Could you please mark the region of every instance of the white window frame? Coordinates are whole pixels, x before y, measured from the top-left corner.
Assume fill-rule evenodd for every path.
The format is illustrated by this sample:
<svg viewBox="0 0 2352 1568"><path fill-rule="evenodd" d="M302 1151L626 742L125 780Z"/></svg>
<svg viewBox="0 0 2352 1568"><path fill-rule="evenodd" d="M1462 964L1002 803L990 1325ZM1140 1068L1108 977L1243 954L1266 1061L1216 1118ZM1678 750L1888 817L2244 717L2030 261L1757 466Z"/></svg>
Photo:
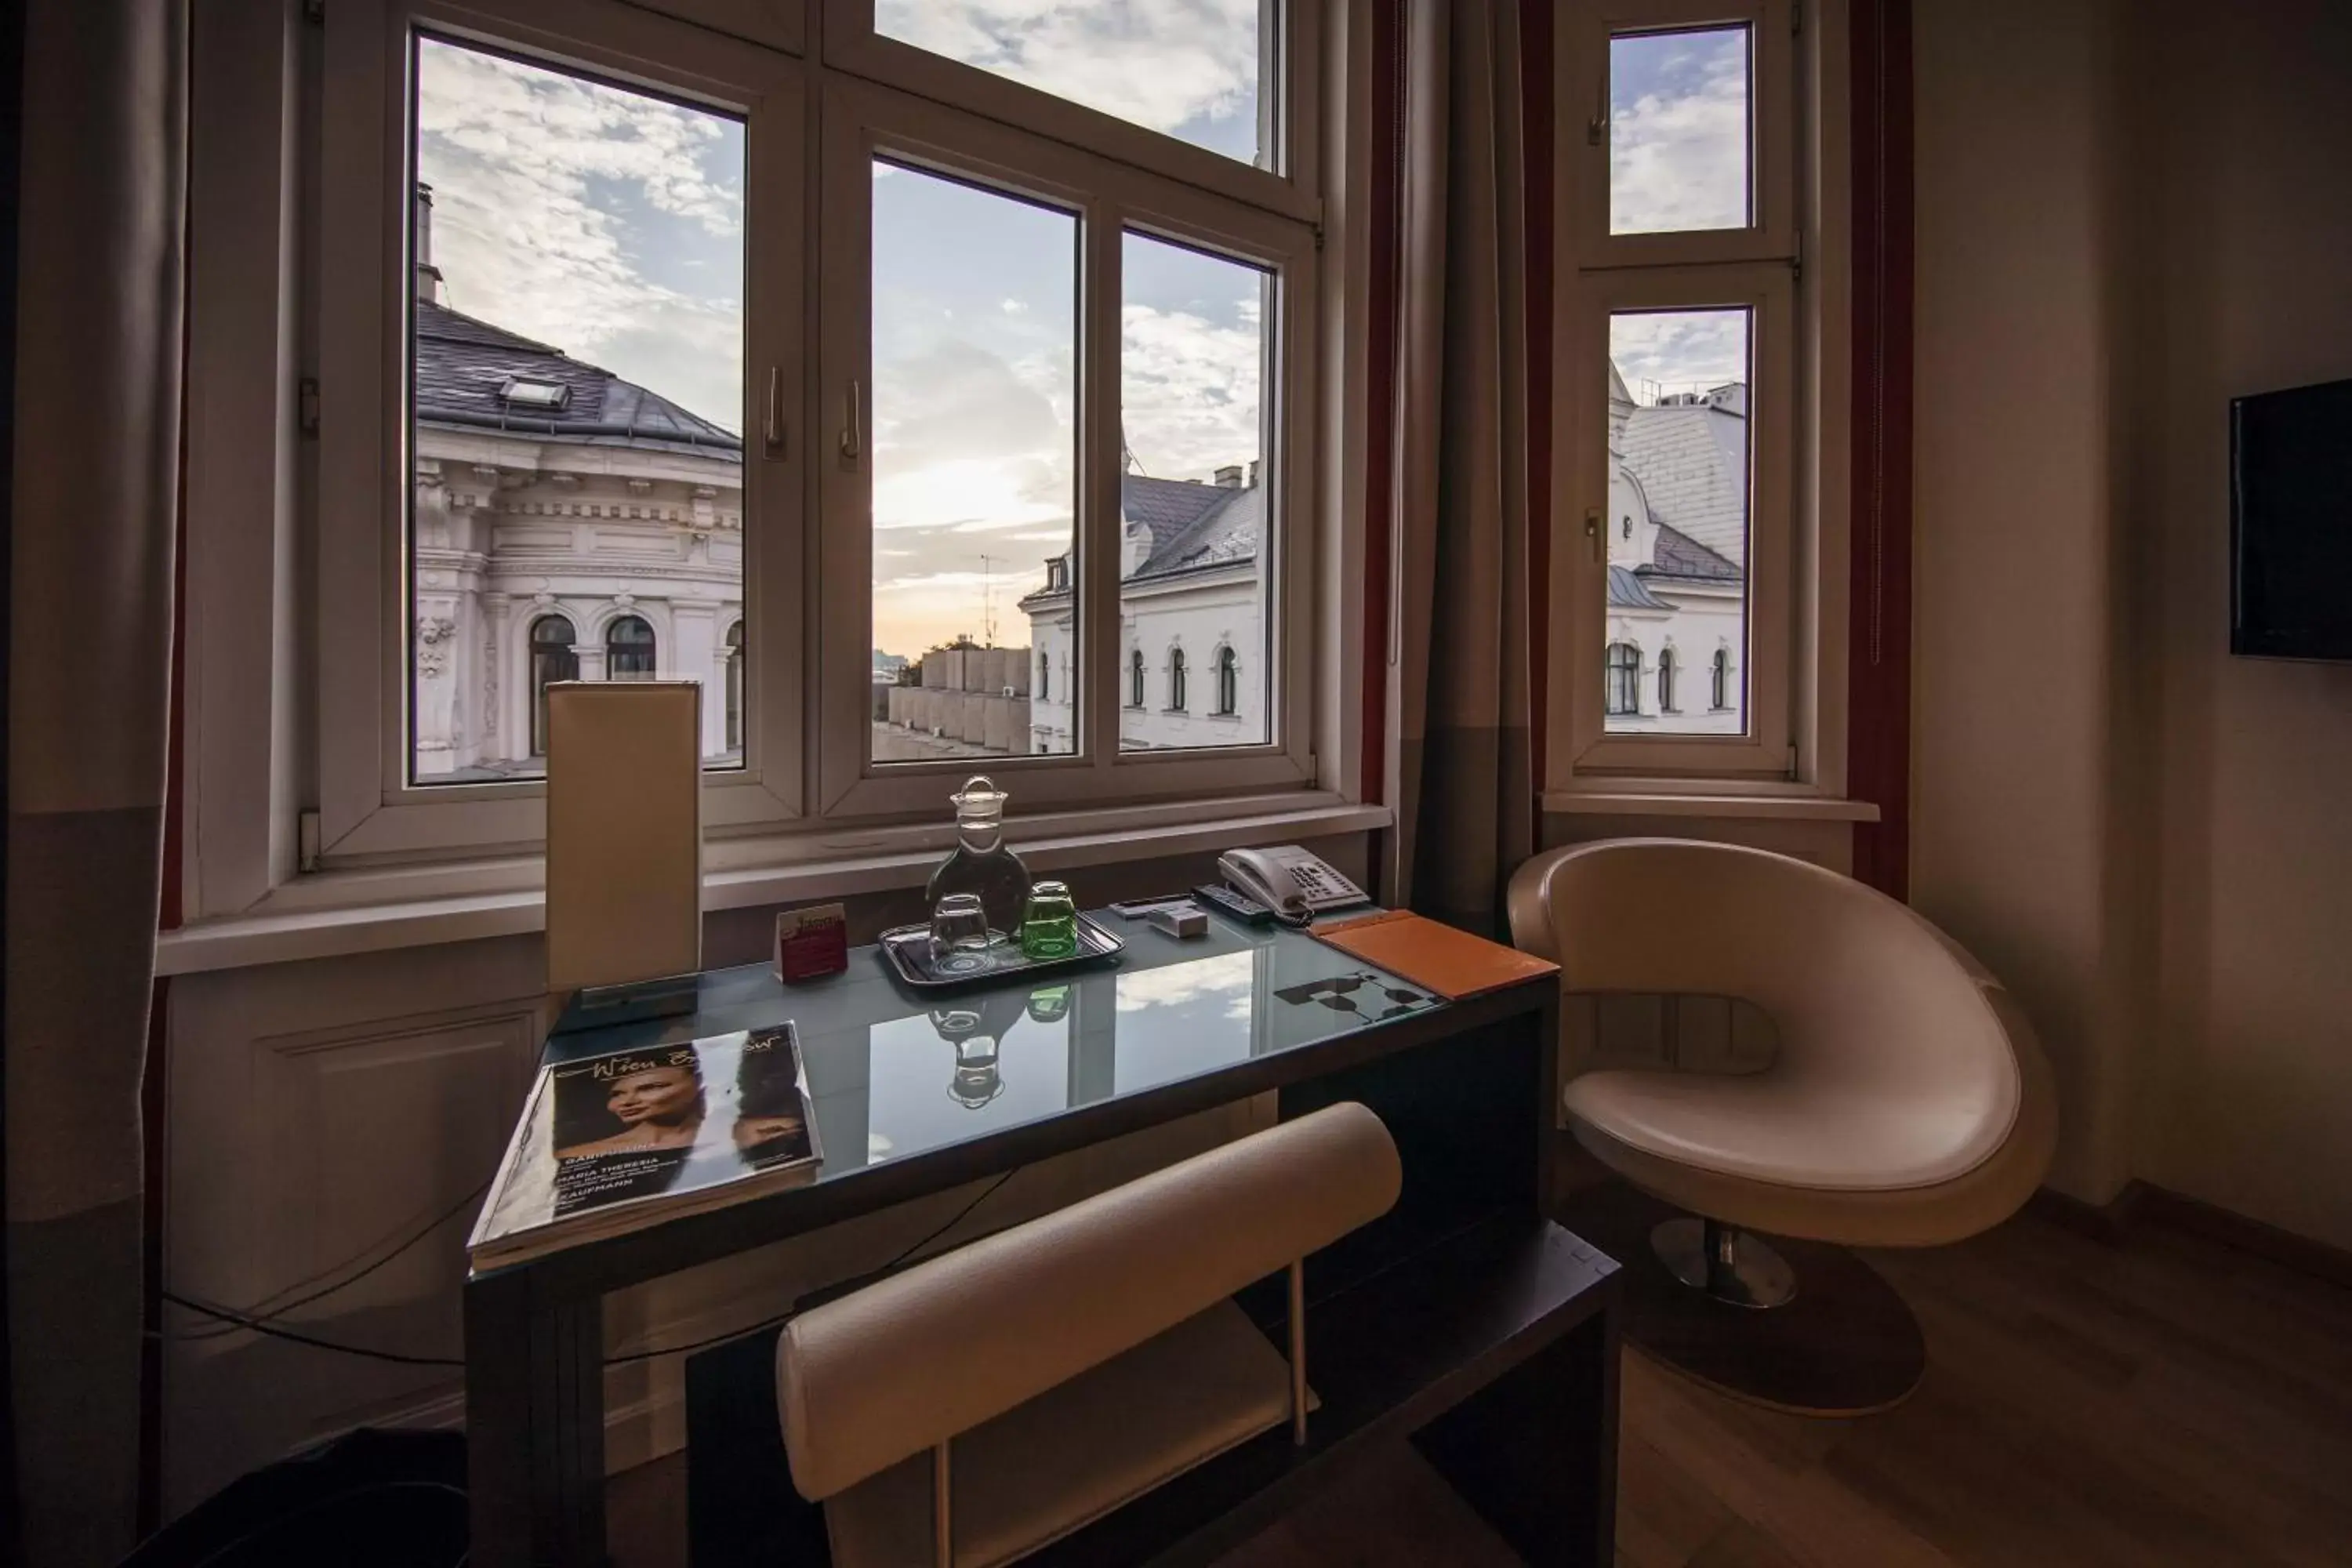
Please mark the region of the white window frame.
<svg viewBox="0 0 2352 1568"><path fill-rule="evenodd" d="M872 598L871 472L862 440L842 441L871 402L871 161L878 155L1071 209L1079 220L1077 542L1075 687L1080 742L1075 753L879 763L870 760L867 696L835 679L818 692L820 810L828 819L934 814L946 788L982 766L1026 805L1059 806L1297 787L1314 781L1313 589L1315 542L1317 253L1313 226L877 84L835 74L825 83L820 292L826 303L819 352L821 548L820 669L845 669L870 663ZM1263 483L1269 493L1266 604L1273 721L1265 744L1126 752L1118 745L1122 693L1119 377L1122 237L1131 229L1260 266L1276 275L1276 308L1268 322Z"/></svg>
<svg viewBox="0 0 2352 1568"><path fill-rule="evenodd" d="M1801 32L1792 0L1571 0L1558 58L1557 197L1564 223L1554 339L1556 468L1546 793L1553 805L1632 794L1838 795L1843 788L1846 498L1843 47L1845 0L1809 4ZM1732 679L1747 690L1748 728L1742 736L1608 732L1603 674L1607 643L1607 368L1612 312L1726 308L1749 311L1749 531L1746 574L1746 647L1734 653ZM1738 229L1640 235L1609 234L1608 47L1612 36L1731 25L1751 27L1752 226Z"/></svg>
<svg viewBox="0 0 2352 1568"><path fill-rule="evenodd" d="M744 593L747 616L758 626L768 605L798 605L805 544L800 377L786 371L774 391L787 437L781 458L762 449L769 366L803 366L805 72L801 60L607 0L340 0L328 9L321 136L319 588L320 856L345 858L530 847L544 838L544 783L413 784L408 775L407 382L410 38L421 30L732 113L746 123L746 169L772 172L746 181ZM706 773L705 825L721 832L787 824L802 812L801 650L793 637L754 635L747 656L744 766ZM355 643L374 650L366 667L349 654Z"/></svg>

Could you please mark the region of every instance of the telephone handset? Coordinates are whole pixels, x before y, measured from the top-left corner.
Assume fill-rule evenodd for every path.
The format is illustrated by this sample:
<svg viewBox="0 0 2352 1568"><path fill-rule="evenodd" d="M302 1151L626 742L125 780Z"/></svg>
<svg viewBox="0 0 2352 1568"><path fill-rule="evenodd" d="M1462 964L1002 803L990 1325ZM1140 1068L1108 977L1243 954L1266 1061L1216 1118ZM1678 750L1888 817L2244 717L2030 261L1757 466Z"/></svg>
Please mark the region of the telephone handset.
<svg viewBox="0 0 2352 1568"><path fill-rule="evenodd" d="M1234 889L1272 910L1286 923L1303 924L1323 910L1370 901L1368 896L1328 864L1298 846L1284 846L1271 848L1234 850L1219 857L1219 871Z"/></svg>

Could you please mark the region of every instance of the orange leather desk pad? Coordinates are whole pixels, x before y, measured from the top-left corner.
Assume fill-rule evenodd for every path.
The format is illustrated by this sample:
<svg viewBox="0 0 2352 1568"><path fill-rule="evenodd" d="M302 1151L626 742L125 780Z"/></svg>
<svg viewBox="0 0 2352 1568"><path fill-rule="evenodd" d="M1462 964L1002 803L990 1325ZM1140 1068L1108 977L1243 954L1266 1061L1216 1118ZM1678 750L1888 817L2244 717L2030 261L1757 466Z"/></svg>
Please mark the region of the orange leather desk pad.
<svg viewBox="0 0 2352 1568"><path fill-rule="evenodd" d="M1545 974L1557 973L1557 964L1406 910L1385 910L1329 925L1318 924L1310 932L1317 939L1402 976L1449 1000L1460 1000Z"/></svg>

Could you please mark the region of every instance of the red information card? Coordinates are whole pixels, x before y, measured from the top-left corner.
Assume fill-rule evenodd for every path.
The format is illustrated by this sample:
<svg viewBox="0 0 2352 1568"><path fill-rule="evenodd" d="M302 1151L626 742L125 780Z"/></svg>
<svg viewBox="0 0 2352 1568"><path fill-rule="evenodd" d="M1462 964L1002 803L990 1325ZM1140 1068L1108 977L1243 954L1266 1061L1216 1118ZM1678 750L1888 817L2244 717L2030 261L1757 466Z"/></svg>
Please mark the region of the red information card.
<svg viewBox="0 0 2352 1568"><path fill-rule="evenodd" d="M836 903L785 911L777 915L775 973L780 980L789 984L845 971L847 964L846 922L845 906Z"/></svg>

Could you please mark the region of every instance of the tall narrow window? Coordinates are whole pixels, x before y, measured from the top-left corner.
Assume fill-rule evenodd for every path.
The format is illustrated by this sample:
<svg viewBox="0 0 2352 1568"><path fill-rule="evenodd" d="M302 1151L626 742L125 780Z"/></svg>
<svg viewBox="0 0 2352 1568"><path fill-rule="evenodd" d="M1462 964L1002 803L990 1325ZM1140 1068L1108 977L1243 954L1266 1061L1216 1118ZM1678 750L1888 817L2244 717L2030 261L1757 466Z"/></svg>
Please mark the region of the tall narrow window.
<svg viewBox="0 0 2352 1568"><path fill-rule="evenodd" d="M1214 713L1223 716L1234 716L1238 714L1239 692L1239 675L1236 653L1230 646L1219 647L1215 661L1216 693Z"/></svg>
<svg viewBox="0 0 2352 1568"><path fill-rule="evenodd" d="M1675 689L1676 667L1675 656L1671 647L1661 650L1658 662L1658 695L1660 713L1670 714L1677 711Z"/></svg>
<svg viewBox="0 0 2352 1568"><path fill-rule="evenodd" d="M727 633L725 642L725 746L728 751L740 754L743 747L744 625L739 620Z"/></svg>
<svg viewBox="0 0 2352 1568"><path fill-rule="evenodd" d="M643 618L625 615L614 620L605 630L606 679L616 680L652 679L657 673L657 651L654 631Z"/></svg>
<svg viewBox="0 0 2352 1568"><path fill-rule="evenodd" d="M1605 710L1611 716L1631 716L1639 714L1639 687L1641 655L1638 647L1631 643L1617 642L1608 646L1606 660Z"/></svg>
<svg viewBox="0 0 2352 1568"><path fill-rule="evenodd" d="M1746 642L1750 551L1750 312L1744 309L1616 311L1611 315L1607 445L1612 610L1698 642ZM1675 717L1670 661L1660 658L1659 720L1627 728L1669 734L1733 731L1718 715L1738 708L1737 697L1718 705L1716 718ZM1638 717L1638 703L1611 700L1605 717Z"/></svg>
<svg viewBox="0 0 2352 1568"><path fill-rule="evenodd" d="M1129 707L1139 710L1146 705L1146 661L1142 651L1139 648L1131 650L1129 662Z"/></svg>
<svg viewBox="0 0 2352 1568"><path fill-rule="evenodd" d="M1213 616L1212 625L1234 627L1234 647L1249 648L1256 731L1205 736L1157 715L1134 714L1123 719L1121 742L1126 749L1261 742L1269 738L1264 687L1275 637L1270 590L1281 518L1263 461L1269 335L1277 303L1273 273L1258 268L1130 231L1122 247L1121 417L1129 463L1122 479L1122 508L1134 542L1122 583L1122 613L1142 640L1159 643ZM1182 696L1171 696L1171 713L1187 710ZM1181 688L1181 677L1171 662L1171 690ZM1237 697L1219 712L1240 713Z"/></svg>
<svg viewBox="0 0 2352 1568"><path fill-rule="evenodd" d="M530 751L532 757L544 759L547 742L546 687L552 682L577 679L580 672L573 624L563 616L544 616L532 624L530 636Z"/></svg>
<svg viewBox="0 0 2352 1568"><path fill-rule="evenodd" d="M514 665L526 642L509 633L505 605L541 594L717 601L719 619L742 610L746 136L741 120L516 58L421 35L413 42L407 365L410 777L419 784L540 775L545 764L536 703L546 658L531 637L530 672ZM644 647L617 647L607 672L652 671L650 632ZM530 723L499 694L533 692ZM709 639L696 659L715 679Z"/></svg>
<svg viewBox="0 0 2352 1568"><path fill-rule="evenodd" d="M1727 649L1718 648L1712 658L1710 676L1710 707L1718 711L1726 710L1730 706L1731 681L1730 655Z"/></svg>
<svg viewBox="0 0 2352 1568"><path fill-rule="evenodd" d="M1071 212L878 158L872 163L872 629L874 647L919 661L925 688L951 695L928 702L917 724L872 723L870 754L880 763L959 755L1066 754L1076 750L1083 681L1055 693L1048 675L1052 655L1076 644L1076 607L1068 563L1075 559L1078 219Z"/></svg>
<svg viewBox="0 0 2352 1568"><path fill-rule="evenodd" d="M1169 662L1169 708L1171 712L1181 713L1188 710L1186 663L1184 652L1181 647L1174 647L1171 649Z"/></svg>

